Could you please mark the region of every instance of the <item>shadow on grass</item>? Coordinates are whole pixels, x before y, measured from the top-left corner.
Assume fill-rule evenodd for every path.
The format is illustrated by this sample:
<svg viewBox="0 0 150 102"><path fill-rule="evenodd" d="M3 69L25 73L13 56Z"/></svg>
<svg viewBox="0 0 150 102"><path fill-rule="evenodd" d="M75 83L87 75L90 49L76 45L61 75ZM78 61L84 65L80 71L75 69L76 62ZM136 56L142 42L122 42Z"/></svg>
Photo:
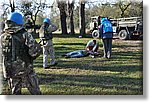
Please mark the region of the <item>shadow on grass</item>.
<svg viewBox="0 0 150 102"><path fill-rule="evenodd" d="M132 47L130 48L134 47L132 48L141 47L142 50L142 44L138 44L138 45L139 46L130 44L126 45L128 44L124 44L118 45L114 44L113 46L112 44L112 48L127 48Z"/></svg>
<svg viewBox="0 0 150 102"><path fill-rule="evenodd" d="M111 76L107 76L85 75L66 75L58 74L60 75L48 74L39 74L40 80L40 85L46 85L44 84L51 85L56 85L68 87L68 86L77 87L77 86L81 87L98 88L102 88L104 90L110 89L111 90L117 90L116 93L116 94L120 94L122 93L117 93L118 90L125 90L129 92L128 94L132 92L134 92L134 94L142 94L143 92L142 83L142 79L136 78L121 77L117 76L109 75ZM97 94L102 94L100 93L94 93ZM109 92L106 94L110 94ZM80 94L80 90L79 93L77 94ZM71 95L71 90L70 93Z"/></svg>
<svg viewBox="0 0 150 102"><path fill-rule="evenodd" d="M83 64L82 62L78 63L75 63L75 61L65 61L64 63L60 64L57 65L57 69L63 69L72 68L85 70L89 70L102 71L106 71L121 72L133 72L140 71L144 70L142 68L142 64L141 66L137 65L132 65L130 64L131 65L124 64L120 65L118 64L114 65L108 64L110 65L103 65L99 64L99 66L92 64L92 65L87 62Z"/></svg>
<svg viewBox="0 0 150 102"><path fill-rule="evenodd" d="M65 58L60 56L64 54L68 51L67 49L65 53L63 49L63 52L59 52L57 55L58 52L56 52L58 62L58 65L53 68L62 69L74 68L77 69L88 70L105 71L123 72L125 71L128 72L132 72L141 71L143 70L142 54L141 54L137 52L113 52L112 58L110 59L105 59L97 57L97 58L84 57L80 58ZM39 57L34 63L34 67L42 67L43 62L43 58L41 57ZM72 50L71 48L70 50ZM139 62L136 62L137 61Z"/></svg>
<svg viewBox="0 0 150 102"><path fill-rule="evenodd" d="M68 34L64 34L64 35L57 33L56 33L52 35L54 36L52 37L57 38L79 38L80 34L79 33L73 34L75 35ZM32 32L32 34L35 39L39 38L39 33L33 34ZM85 33L84 38L92 38L92 35L88 34L86 34Z"/></svg>
<svg viewBox="0 0 150 102"><path fill-rule="evenodd" d="M119 59L122 61L121 59L129 60L133 60L133 59L137 60L141 60L142 62L143 58L143 53L141 52L133 52L130 51L126 52L112 52L112 56L113 56L112 60Z"/></svg>

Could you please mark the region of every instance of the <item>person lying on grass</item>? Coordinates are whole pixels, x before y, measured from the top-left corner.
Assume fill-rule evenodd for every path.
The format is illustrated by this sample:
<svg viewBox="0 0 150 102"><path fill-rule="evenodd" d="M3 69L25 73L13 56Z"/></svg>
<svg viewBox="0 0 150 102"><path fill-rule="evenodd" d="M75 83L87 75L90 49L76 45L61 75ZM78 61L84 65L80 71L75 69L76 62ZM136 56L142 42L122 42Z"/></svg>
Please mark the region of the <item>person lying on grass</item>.
<svg viewBox="0 0 150 102"><path fill-rule="evenodd" d="M87 44L85 50L78 50L71 52L67 53L61 56L65 56L67 58L77 58L89 56L93 58L96 58L94 57L99 55L100 54L96 51L98 51L98 47L99 47L97 43L96 44L96 40L90 40Z"/></svg>

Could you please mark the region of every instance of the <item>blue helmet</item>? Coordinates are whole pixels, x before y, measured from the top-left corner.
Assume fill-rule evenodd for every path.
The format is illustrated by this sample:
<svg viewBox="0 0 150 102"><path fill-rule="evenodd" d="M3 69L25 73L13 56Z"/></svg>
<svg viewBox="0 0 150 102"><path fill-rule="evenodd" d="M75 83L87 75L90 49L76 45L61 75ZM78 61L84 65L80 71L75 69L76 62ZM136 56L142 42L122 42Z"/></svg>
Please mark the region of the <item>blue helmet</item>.
<svg viewBox="0 0 150 102"><path fill-rule="evenodd" d="M43 23L47 23L50 24L51 22L49 18L45 18L43 21Z"/></svg>
<svg viewBox="0 0 150 102"><path fill-rule="evenodd" d="M14 12L10 14L7 19L8 20L12 21L19 25L23 25L24 23L23 17L20 13L16 12Z"/></svg>
<svg viewBox="0 0 150 102"><path fill-rule="evenodd" d="M101 23L109 19L106 18L102 18Z"/></svg>

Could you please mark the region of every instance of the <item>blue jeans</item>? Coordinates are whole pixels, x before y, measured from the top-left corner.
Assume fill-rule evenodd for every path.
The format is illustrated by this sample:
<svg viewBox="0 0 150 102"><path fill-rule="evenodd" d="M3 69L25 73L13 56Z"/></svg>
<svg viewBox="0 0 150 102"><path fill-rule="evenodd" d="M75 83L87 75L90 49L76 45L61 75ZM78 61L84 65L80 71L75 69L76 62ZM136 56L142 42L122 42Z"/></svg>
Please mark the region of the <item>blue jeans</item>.
<svg viewBox="0 0 150 102"><path fill-rule="evenodd" d="M87 51L83 50L75 50L77 51L70 52L64 55L67 57L70 58L75 58L84 57L88 55Z"/></svg>

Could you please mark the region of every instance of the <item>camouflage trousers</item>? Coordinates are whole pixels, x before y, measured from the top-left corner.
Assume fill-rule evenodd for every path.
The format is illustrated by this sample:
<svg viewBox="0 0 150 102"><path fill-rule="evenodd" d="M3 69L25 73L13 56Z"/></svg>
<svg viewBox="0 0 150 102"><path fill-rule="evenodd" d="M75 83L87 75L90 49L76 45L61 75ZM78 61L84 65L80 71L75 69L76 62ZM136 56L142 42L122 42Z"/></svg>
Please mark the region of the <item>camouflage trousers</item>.
<svg viewBox="0 0 150 102"><path fill-rule="evenodd" d="M43 67L48 67L48 60L50 54L51 62L50 60L50 65L51 65L55 63L55 53L52 40L47 40L44 46L43 47Z"/></svg>
<svg viewBox="0 0 150 102"><path fill-rule="evenodd" d="M24 84L32 95L40 95L41 94L38 82L37 76L34 71L30 71L32 72L26 75L21 77L20 75L20 77L10 78L8 81L11 88L11 93L14 95L21 95L21 88L23 87L23 83Z"/></svg>

